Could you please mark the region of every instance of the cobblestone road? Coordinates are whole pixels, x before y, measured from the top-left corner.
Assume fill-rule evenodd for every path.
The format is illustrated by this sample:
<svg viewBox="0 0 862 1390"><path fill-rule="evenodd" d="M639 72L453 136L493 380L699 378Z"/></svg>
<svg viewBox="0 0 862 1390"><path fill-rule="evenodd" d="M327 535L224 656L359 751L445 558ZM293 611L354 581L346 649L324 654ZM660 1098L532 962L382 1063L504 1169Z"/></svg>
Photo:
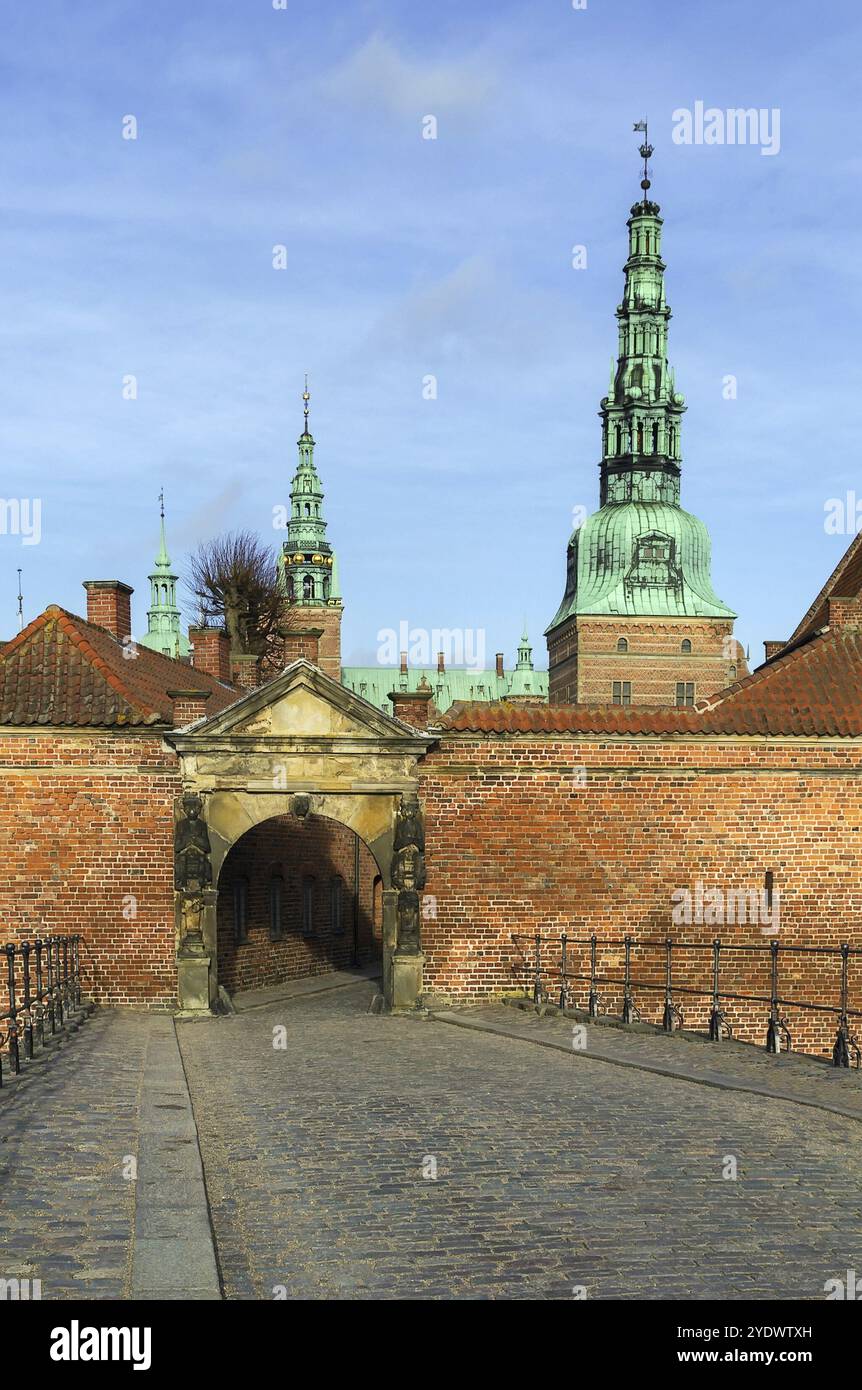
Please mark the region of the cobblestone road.
<svg viewBox="0 0 862 1390"><path fill-rule="evenodd" d="M124 1176L124 1156L138 1154L139 1102L145 1052L153 1021L146 1016L124 1011L98 1011L62 1048L0 1092L0 1278L41 1280L42 1299L117 1299L129 1296L134 1225L135 1184Z"/></svg>
<svg viewBox="0 0 862 1390"><path fill-rule="evenodd" d="M180 1025L178 1032L194 1103L226 1297L270 1299L279 1287L291 1298L567 1298L581 1285L589 1298L824 1298L824 1281L862 1267L862 1135L859 1122L781 1101L705 1087L440 1023L370 1016L365 1012L373 987L363 983L344 990L271 1004L245 1014ZM737 1181L722 1177L729 1155L739 1164ZM273 1048L273 1029L284 1026L285 1050ZM422 1175L430 1157L437 1162L437 1180Z"/></svg>

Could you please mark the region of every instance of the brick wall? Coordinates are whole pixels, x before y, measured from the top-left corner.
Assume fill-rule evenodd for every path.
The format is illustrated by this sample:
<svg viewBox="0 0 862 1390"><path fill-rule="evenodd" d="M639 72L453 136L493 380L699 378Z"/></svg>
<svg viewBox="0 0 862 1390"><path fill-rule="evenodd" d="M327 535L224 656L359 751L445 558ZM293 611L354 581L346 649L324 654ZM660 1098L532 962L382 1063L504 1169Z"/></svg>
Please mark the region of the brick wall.
<svg viewBox="0 0 862 1390"><path fill-rule="evenodd" d="M0 876L0 941L74 932L83 934L82 968L86 990L97 1002L168 1007L175 1003L176 981L172 872L173 802L179 786L175 756L154 733L6 732L0 738L0 827L3 837L3 872Z"/></svg>
<svg viewBox="0 0 862 1390"><path fill-rule="evenodd" d="M631 704L676 704L676 682L693 682L695 699L711 696L748 673L743 651L732 637L732 621L694 619L665 621L649 618L610 618L583 616L570 621L549 637L550 703L611 704L614 680L631 682ZM627 651L620 653L616 648L621 637L627 644ZM681 652L683 640L691 642L691 653Z"/></svg>
<svg viewBox="0 0 862 1390"><path fill-rule="evenodd" d="M311 815L303 821L290 817L273 818L245 834L230 851L220 873L218 911L219 979L231 992L350 967L353 956L354 906L354 835L345 825ZM373 883L379 871L369 849L360 841L359 960L364 963L380 955L381 927L379 905L375 916ZM234 885L239 878L248 882L247 942L236 944L234 920ZM274 875L281 880L283 940L270 940L270 886ZM313 933L303 934L302 883L308 877L313 883ZM343 880L341 931L336 931L332 920L331 881L337 875Z"/></svg>
<svg viewBox="0 0 862 1390"><path fill-rule="evenodd" d="M317 663L322 670L333 679L340 682L341 678L341 625L343 609L336 605L329 606L293 605L287 604L284 615L284 626L286 630L320 628L322 634L319 639Z"/></svg>
<svg viewBox="0 0 862 1390"><path fill-rule="evenodd" d="M712 739L489 737L449 736L425 757L421 770L421 794L426 808L428 880L422 914L427 990L465 1002L509 991L526 981L513 932L663 938L769 945L760 923L676 926L672 921L675 889L763 889L765 870L772 870L780 906L780 942L810 945L862 944L862 882L858 874L862 844L862 748L849 741ZM838 966L836 960L808 955L787 963L782 990L837 1003ZM762 993L768 983L768 952L727 959L722 973L727 988ZM836 1020L785 1010L797 1047L831 1052ZM737 1035L763 1043L768 1011L762 1006L728 1005ZM661 1019L662 996L636 997L648 1021ZM705 971L690 960L688 980L679 954L679 981L701 987ZM663 980L661 959L641 953L638 971L650 970L655 983ZM853 964L851 1005L862 1010L862 965ZM681 1002L688 1022L705 1021L706 1005ZM622 947L607 952L606 973L621 974ZM619 991L605 988L605 1008L618 1012Z"/></svg>

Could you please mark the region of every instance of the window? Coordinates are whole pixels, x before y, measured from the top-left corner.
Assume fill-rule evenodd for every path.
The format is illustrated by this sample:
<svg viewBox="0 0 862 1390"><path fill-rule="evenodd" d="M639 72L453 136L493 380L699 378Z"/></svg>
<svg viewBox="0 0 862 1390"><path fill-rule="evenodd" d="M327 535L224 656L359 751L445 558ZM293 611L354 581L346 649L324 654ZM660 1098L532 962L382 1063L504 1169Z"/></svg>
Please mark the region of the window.
<svg viewBox="0 0 862 1390"><path fill-rule="evenodd" d="M305 876L302 881L302 931L304 935L312 935L314 931L314 879L310 876Z"/></svg>
<svg viewBox="0 0 862 1390"><path fill-rule="evenodd" d="M330 927L333 935L340 935L344 933L343 920L343 882L340 876L335 875L330 882Z"/></svg>
<svg viewBox="0 0 862 1390"><path fill-rule="evenodd" d="M270 881L270 923L269 936L272 941L282 940L283 930L283 878L279 875L273 875Z"/></svg>
<svg viewBox="0 0 862 1390"><path fill-rule="evenodd" d="M311 575L307 574L303 576L303 599L312 599L314 596L314 581Z"/></svg>
<svg viewBox="0 0 862 1390"><path fill-rule="evenodd" d="M617 653L626 653L628 650L628 640L624 637L620 637L617 642Z"/></svg>
<svg viewBox="0 0 862 1390"><path fill-rule="evenodd" d="M692 651L692 644L690 639L684 639L681 644L681 649L682 653L686 654L690 654Z"/></svg>
<svg viewBox="0 0 862 1390"><path fill-rule="evenodd" d="M737 678L737 668L734 664L729 667L729 677L731 681L735 681Z"/></svg>
<svg viewBox="0 0 862 1390"><path fill-rule="evenodd" d="M676 706L694 706L694 692L695 688L693 682L678 682L676 685Z"/></svg>
<svg viewBox="0 0 862 1390"><path fill-rule="evenodd" d="M248 938L248 880L240 877L233 882L233 919L234 941L237 945L247 942Z"/></svg>
<svg viewBox="0 0 862 1390"><path fill-rule="evenodd" d="M627 681L613 681L613 704L618 705L627 706L631 704L631 683Z"/></svg>

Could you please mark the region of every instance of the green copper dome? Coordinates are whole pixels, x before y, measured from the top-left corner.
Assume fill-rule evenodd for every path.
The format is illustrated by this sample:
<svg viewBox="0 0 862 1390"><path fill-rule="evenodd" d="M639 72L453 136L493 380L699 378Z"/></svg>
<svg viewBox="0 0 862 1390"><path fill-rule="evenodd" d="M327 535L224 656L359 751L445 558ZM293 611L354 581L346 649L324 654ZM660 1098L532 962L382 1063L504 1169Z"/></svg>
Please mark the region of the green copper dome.
<svg viewBox="0 0 862 1390"><path fill-rule="evenodd" d="M711 544L705 523L673 503L638 501L604 505L575 531L569 543L567 581L564 597L550 628L577 614L611 614L732 618L736 616L716 595L710 579Z"/></svg>

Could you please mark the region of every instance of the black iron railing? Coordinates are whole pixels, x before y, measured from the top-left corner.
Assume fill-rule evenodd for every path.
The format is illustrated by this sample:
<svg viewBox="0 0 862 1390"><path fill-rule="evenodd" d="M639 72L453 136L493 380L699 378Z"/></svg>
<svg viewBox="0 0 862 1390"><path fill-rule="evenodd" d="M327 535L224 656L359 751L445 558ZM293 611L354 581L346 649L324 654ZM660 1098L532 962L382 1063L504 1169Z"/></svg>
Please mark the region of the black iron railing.
<svg viewBox="0 0 862 1390"><path fill-rule="evenodd" d="M575 982L586 992L588 1016L598 1018L602 1010L600 987L610 986L621 995L621 1020L625 1025L640 1021L641 1015L635 1000L635 990L663 994L662 1028L669 1033L684 1026L684 1016L676 1000L680 995L693 996L709 1001L708 1037L714 1042L733 1035L723 1004L729 1001L768 1006L765 1047L772 1054L792 1050L792 1038L783 1010L788 1008L835 1016L838 1024L832 1052L833 1065L840 1067L862 1066L862 1049L851 1031L851 1020L862 1018L862 1009L849 1007L849 966L851 958L862 958L862 948L783 945L777 939L767 943L688 942L670 939L608 938L534 934L513 934L513 942L527 945L522 952L522 965L534 1003L548 1003L554 994L561 1008L571 1006ZM788 996L781 987L780 961L812 956L832 958L839 967L835 1002L829 1003ZM738 992L722 987L722 966L752 955L768 958L769 994ZM682 983L674 972L675 961L681 951L702 957L710 978L709 987ZM598 963L599 950L623 951L623 975L600 973ZM632 953L658 953L651 976L635 978L632 968ZM589 948L589 970L573 970L572 948Z"/></svg>
<svg viewBox="0 0 862 1390"><path fill-rule="evenodd" d="M8 1066L14 1075L21 1073L22 1059L31 1060L37 1050L45 1046L46 1039L61 1032L81 1005L80 962L80 934L8 943L0 949L0 970L6 981L0 979L0 1003L5 995L6 1008L0 1012L0 1049L5 1049ZM3 1083L3 1056L0 1050L0 1087Z"/></svg>

